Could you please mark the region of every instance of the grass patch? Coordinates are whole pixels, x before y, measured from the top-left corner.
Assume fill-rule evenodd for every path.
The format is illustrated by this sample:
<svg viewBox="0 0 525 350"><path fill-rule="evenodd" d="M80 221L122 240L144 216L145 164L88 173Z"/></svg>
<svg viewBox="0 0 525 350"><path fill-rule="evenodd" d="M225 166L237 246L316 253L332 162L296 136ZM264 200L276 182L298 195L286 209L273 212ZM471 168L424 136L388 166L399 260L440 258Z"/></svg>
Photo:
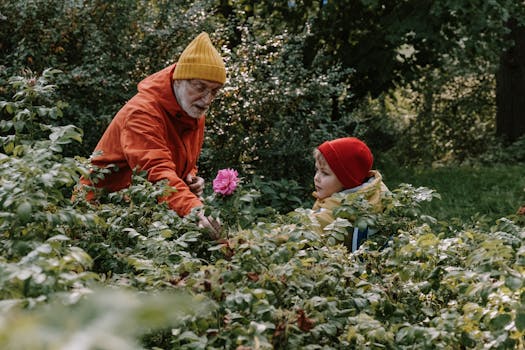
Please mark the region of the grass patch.
<svg viewBox="0 0 525 350"><path fill-rule="evenodd" d="M525 204L525 165L501 165L490 167L448 167L432 169L428 168L389 168L382 172L385 182L390 189L395 188L401 183L409 183L415 186L424 186L435 190L441 195L442 199L426 204L423 208L426 213L440 220L448 220L455 218L466 220L480 216L493 220L515 214L518 208Z"/></svg>

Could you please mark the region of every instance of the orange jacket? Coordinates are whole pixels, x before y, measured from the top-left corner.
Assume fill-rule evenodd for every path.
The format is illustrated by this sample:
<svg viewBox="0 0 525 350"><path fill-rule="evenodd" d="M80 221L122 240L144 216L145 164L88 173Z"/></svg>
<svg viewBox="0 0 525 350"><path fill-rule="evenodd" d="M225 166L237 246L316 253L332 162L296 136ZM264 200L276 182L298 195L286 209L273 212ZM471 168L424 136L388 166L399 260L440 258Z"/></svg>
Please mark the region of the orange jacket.
<svg viewBox="0 0 525 350"><path fill-rule="evenodd" d="M109 191L118 191L130 185L132 172L135 168L147 171L150 183L165 179L178 191L163 199L168 201L169 206L181 216L187 215L195 207L203 205L200 199L192 193L183 180L190 173L195 175L197 171L196 164L201 151L203 141L205 118L195 119L188 116L180 107L173 92L171 79L175 63L146 78L138 84L138 92L115 116L95 148L95 152L102 152L101 155L93 157L92 164L100 169L114 163L119 170L106 175L104 179L96 184L97 187L102 187ZM92 185L88 179L82 178L81 184ZM87 200L92 200L94 196L92 192L87 195Z"/></svg>

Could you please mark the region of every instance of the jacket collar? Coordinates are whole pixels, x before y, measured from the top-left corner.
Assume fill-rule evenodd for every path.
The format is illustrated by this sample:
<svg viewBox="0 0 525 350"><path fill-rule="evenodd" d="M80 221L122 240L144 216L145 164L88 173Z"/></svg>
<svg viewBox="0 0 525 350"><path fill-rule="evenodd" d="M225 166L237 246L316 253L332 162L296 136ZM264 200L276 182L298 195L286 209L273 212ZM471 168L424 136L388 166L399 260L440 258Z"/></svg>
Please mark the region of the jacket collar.
<svg viewBox="0 0 525 350"><path fill-rule="evenodd" d="M357 192L364 192L368 191L373 190L375 189L376 185L382 181L382 175L376 170L371 170L370 172L370 176L367 181L366 181L362 184L356 187L348 189L338 192L340 194L344 195ZM313 192L312 195L317 199L315 200L319 200L317 192Z"/></svg>
<svg viewBox="0 0 525 350"><path fill-rule="evenodd" d="M172 85L172 75L175 68L176 64L173 64L143 79L138 85L138 89L139 93L149 96L156 101L169 117L177 121L178 124L190 129L198 129L200 121L204 122L204 116L200 119L196 119L189 116L180 106L175 96Z"/></svg>

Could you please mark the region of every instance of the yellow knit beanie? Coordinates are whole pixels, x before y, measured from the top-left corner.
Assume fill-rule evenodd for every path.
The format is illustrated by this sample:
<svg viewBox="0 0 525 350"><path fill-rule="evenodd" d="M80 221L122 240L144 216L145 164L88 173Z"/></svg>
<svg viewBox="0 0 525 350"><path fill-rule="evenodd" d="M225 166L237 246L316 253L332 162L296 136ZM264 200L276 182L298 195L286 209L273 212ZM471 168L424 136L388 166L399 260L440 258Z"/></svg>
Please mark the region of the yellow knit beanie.
<svg viewBox="0 0 525 350"><path fill-rule="evenodd" d="M202 79L217 82L224 84L226 80L226 73L224 61L211 42L210 38L206 32L202 32L188 45L182 53L176 65L173 75L173 79Z"/></svg>

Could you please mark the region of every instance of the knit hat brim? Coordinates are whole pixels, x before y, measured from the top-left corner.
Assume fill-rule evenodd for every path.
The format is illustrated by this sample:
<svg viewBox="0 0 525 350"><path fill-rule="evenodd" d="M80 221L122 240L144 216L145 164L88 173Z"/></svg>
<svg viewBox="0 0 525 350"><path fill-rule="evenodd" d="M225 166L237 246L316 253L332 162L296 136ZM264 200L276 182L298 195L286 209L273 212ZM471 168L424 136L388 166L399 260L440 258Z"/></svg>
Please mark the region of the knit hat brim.
<svg viewBox="0 0 525 350"><path fill-rule="evenodd" d="M176 66L173 77L173 79L201 79L220 83L224 84L226 80L226 73L224 68L213 65L197 63L177 63Z"/></svg>

